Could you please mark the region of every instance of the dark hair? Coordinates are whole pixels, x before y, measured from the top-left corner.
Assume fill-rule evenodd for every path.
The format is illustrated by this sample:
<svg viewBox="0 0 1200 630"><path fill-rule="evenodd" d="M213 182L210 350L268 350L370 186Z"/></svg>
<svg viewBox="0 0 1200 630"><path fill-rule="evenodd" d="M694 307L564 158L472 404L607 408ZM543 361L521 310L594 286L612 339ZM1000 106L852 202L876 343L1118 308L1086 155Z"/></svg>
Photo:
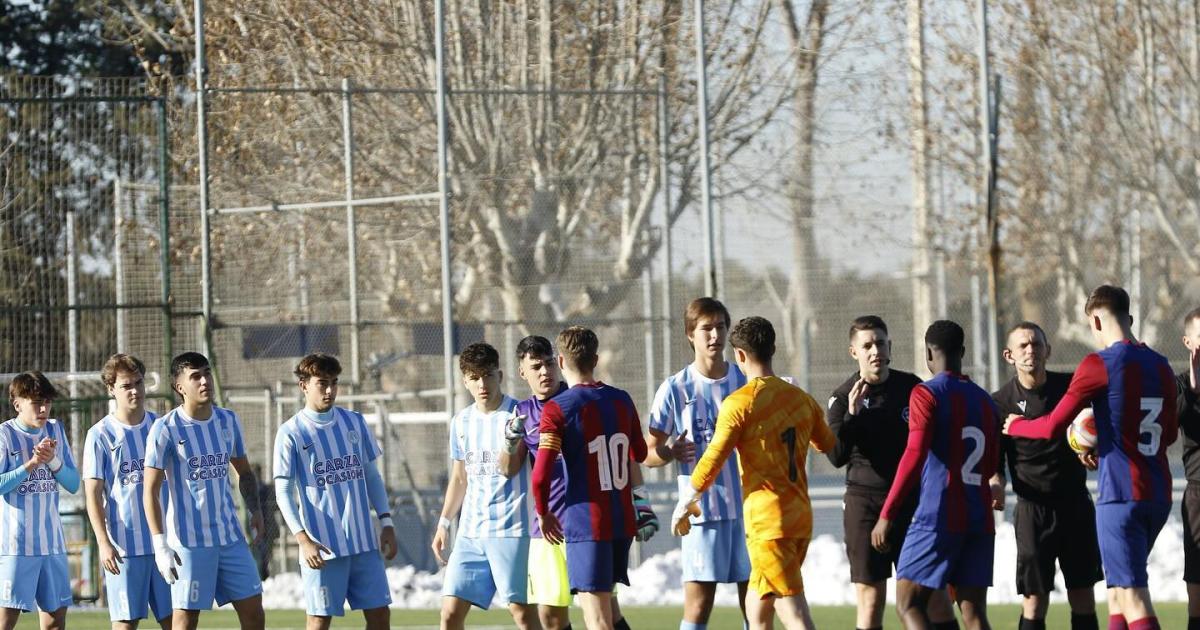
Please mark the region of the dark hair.
<svg viewBox="0 0 1200 630"><path fill-rule="evenodd" d="M1106 310L1114 315L1121 316L1130 316L1130 297L1124 289L1111 285L1102 285L1095 288L1088 298L1084 309L1085 315L1091 315L1095 311L1101 309Z"/></svg>
<svg viewBox="0 0 1200 630"><path fill-rule="evenodd" d="M331 355L323 353L314 353L306 356L299 362L293 373L299 381L304 382L313 377L331 379L335 379L340 375L342 368L338 359Z"/></svg>
<svg viewBox="0 0 1200 630"><path fill-rule="evenodd" d="M852 341L857 332L861 331L882 330L886 335L888 331L887 325L882 318L876 315L865 315L857 318L852 322L849 331L849 337Z"/></svg>
<svg viewBox="0 0 1200 630"><path fill-rule="evenodd" d="M691 301L686 308L684 321L685 329L685 336L690 337L698 322L703 317L722 317L727 328L731 325L731 318L729 312L722 302L712 297L700 297Z"/></svg>
<svg viewBox="0 0 1200 630"><path fill-rule="evenodd" d="M925 334L925 342L927 346L936 347L948 355L958 355L964 348L964 340L965 336L963 328L955 322L947 320L939 320L932 323L928 328Z"/></svg>
<svg viewBox="0 0 1200 630"><path fill-rule="evenodd" d="M185 352L173 358L170 368L170 376L173 384L185 369L201 369L210 367L210 363L204 355L196 352Z"/></svg>
<svg viewBox="0 0 1200 630"><path fill-rule="evenodd" d="M516 357L519 362L527 356L537 358L554 357L553 348L550 341L543 337L535 335L531 335L522 339L518 344L516 348Z"/></svg>
<svg viewBox="0 0 1200 630"><path fill-rule="evenodd" d="M1196 307L1198 308L1193 309L1186 314L1183 321L1185 329L1190 323L1195 320L1200 319L1200 307Z"/></svg>
<svg viewBox="0 0 1200 630"><path fill-rule="evenodd" d="M113 387L117 377L120 372L124 372L141 376L145 376L145 367L142 361L132 355L121 353L111 355L102 368L101 373L101 379L106 387Z"/></svg>
<svg viewBox="0 0 1200 630"><path fill-rule="evenodd" d="M572 326L561 331L557 337L555 344L562 355L566 364L578 370L593 370L598 362L598 337L592 330L579 326Z"/></svg>
<svg viewBox="0 0 1200 630"><path fill-rule="evenodd" d="M58 397L58 392L43 373L39 371L30 371L19 374L11 381L9 389L10 401L14 401L18 398L47 401L53 400Z"/></svg>
<svg viewBox="0 0 1200 630"><path fill-rule="evenodd" d="M1029 321L1021 321L1010 328L1006 334L1006 339L1019 330L1027 330L1032 331L1041 335L1043 341L1048 343L1048 337L1043 329L1036 323Z"/></svg>
<svg viewBox="0 0 1200 630"><path fill-rule="evenodd" d="M485 342L478 342L467 346L460 355L459 360L460 372L464 375L472 377L481 377L488 373L499 369L499 355L495 348Z"/></svg>
<svg viewBox="0 0 1200 630"><path fill-rule="evenodd" d="M774 355L776 335L773 326L767 319L757 316L751 316L738 321L730 333L730 342L733 347L742 350L762 362L769 362Z"/></svg>

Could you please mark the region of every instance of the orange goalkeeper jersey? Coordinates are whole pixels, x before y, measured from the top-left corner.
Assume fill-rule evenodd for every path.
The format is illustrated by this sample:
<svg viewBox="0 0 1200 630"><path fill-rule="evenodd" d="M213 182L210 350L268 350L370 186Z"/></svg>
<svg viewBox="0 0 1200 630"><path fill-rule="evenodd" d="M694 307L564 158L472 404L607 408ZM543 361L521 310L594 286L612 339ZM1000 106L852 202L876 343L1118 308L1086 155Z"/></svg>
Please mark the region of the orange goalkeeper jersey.
<svg viewBox="0 0 1200 630"><path fill-rule="evenodd" d="M774 376L755 378L725 398L721 406L714 437L691 474L692 487L699 491L707 490L734 449L738 450L744 501L745 530L749 539L812 538L812 516L805 465L809 443L822 453L835 445L835 437L825 422L823 409L808 393Z"/></svg>

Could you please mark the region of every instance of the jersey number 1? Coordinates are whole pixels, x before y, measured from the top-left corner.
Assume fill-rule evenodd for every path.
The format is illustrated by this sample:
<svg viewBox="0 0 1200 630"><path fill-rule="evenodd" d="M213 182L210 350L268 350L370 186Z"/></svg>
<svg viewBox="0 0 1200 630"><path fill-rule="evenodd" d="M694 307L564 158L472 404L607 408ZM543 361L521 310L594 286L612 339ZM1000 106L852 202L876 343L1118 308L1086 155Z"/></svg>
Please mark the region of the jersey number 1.
<svg viewBox="0 0 1200 630"><path fill-rule="evenodd" d="M599 484L601 491L622 490L627 486L629 467L629 437L622 432L611 436L600 435L588 443L588 452L597 456Z"/></svg>
<svg viewBox="0 0 1200 630"><path fill-rule="evenodd" d="M790 481L795 482L798 480L798 468L796 460L796 445L797 437L795 427L791 427L780 434L781 439L788 451L788 476Z"/></svg>

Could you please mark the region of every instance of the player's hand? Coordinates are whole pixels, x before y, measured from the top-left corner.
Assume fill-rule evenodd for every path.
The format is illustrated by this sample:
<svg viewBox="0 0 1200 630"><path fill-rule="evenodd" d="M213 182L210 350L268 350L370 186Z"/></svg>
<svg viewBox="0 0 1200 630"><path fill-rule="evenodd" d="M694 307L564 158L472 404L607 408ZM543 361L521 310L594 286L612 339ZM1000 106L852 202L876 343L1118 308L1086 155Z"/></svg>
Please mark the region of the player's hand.
<svg viewBox="0 0 1200 630"><path fill-rule="evenodd" d="M1085 468L1093 471L1098 468L1098 458L1094 450L1089 450L1085 452L1078 454L1078 458Z"/></svg>
<svg viewBox="0 0 1200 630"><path fill-rule="evenodd" d="M32 454L32 458L38 465L47 464L53 459L56 454L55 441L49 438L44 438L33 447Z"/></svg>
<svg viewBox="0 0 1200 630"><path fill-rule="evenodd" d="M690 516L701 516L701 511L698 504L698 496L688 497L685 496L680 498L672 514L672 533L676 536L682 536L687 535L691 527Z"/></svg>
<svg viewBox="0 0 1200 630"><path fill-rule="evenodd" d="M381 529L379 544L380 546L380 551L385 560L391 561L397 555L398 547L394 527L392 526L386 526Z"/></svg>
<svg viewBox="0 0 1200 630"><path fill-rule="evenodd" d="M442 565L447 564L447 560L443 557L443 552L446 547L448 533L448 529L444 528L439 525L436 529L434 537L432 542L431 547L438 562Z"/></svg>
<svg viewBox="0 0 1200 630"><path fill-rule="evenodd" d="M1006 435L1011 435L1010 433L1011 427L1014 422L1019 422L1027 420L1020 415L1014 414L1009 414L1004 421L1004 425L1002 431Z"/></svg>
<svg viewBox="0 0 1200 630"><path fill-rule="evenodd" d="M996 473L989 481L989 486L992 497L992 509L996 511L1004 511L1006 499L1005 478Z"/></svg>
<svg viewBox="0 0 1200 630"><path fill-rule="evenodd" d="M637 540L641 542L649 541L660 528L658 519L651 506L647 495L644 486L638 486L632 490L637 520Z"/></svg>
<svg viewBox="0 0 1200 630"><path fill-rule="evenodd" d="M160 574L169 585L174 584L178 577L178 572L176 567L181 566L181 560L177 552L171 548L167 541L165 534L155 534L153 537L153 544L154 556L156 567Z"/></svg>
<svg viewBox="0 0 1200 630"><path fill-rule="evenodd" d="M548 543L557 545L563 543L565 539L561 524L555 515L551 512L548 512L544 515L539 516L539 523L543 538Z"/></svg>
<svg viewBox="0 0 1200 630"><path fill-rule="evenodd" d="M680 435L673 440L670 444L672 459L685 463L693 463L695 456L695 446L693 442L687 438L687 430L685 429Z"/></svg>
<svg viewBox="0 0 1200 630"><path fill-rule="evenodd" d="M871 532L871 541L872 547L881 553L887 553L890 549L890 545L888 541L888 536L890 532L891 523L888 519L880 518Z"/></svg>
<svg viewBox="0 0 1200 630"><path fill-rule="evenodd" d="M250 514L250 525L251 545L257 545L263 539L265 532L264 519L260 509L260 512Z"/></svg>
<svg viewBox="0 0 1200 630"><path fill-rule="evenodd" d="M848 414L853 416L863 409L869 385L860 377L852 387L848 395Z"/></svg>
<svg viewBox="0 0 1200 630"><path fill-rule="evenodd" d="M319 542L309 536L306 532L302 531L297 536L300 558L310 569L319 570L323 568L326 562L322 553L328 555L332 555L332 551Z"/></svg>
<svg viewBox="0 0 1200 630"><path fill-rule="evenodd" d="M120 566L123 562L120 552L110 543L106 540L100 542L99 547L99 552L101 563L105 570L114 575L120 575Z"/></svg>
<svg viewBox="0 0 1200 630"><path fill-rule="evenodd" d="M1189 372L1190 376L1190 387L1194 393L1200 393L1200 347L1190 349L1189 362L1190 368Z"/></svg>
<svg viewBox="0 0 1200 630"><path fill-rule="evenodd" d="M527 415L511 415L505 426L505 446L508 453L512 454L516 452L518 447L524 440L526 436L526 425Z"/></svg>

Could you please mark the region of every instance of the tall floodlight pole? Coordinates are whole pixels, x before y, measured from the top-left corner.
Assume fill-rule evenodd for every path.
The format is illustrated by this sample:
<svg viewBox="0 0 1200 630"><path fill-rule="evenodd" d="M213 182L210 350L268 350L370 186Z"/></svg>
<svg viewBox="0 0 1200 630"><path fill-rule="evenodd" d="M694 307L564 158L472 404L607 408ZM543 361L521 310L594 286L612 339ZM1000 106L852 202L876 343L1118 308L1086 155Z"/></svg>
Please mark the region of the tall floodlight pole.
<svg viewBox="0 0 1200 630"><path fill-rule="evenodd" d="M987 319L988 347L988 386L994 389L999 386L999 344L997 327L999 292L998 268L1000 253L998 239L998 219L995 204L995 183L996 129L988 52L989 48L988 39L987 0L977 0L977 19L980 36L979 45L980 132L982 136L981 149L982 196L985 206L988 248L988 289L990 314Z"/></svg>
<svg viewBox="0 0 1200 630"><path fill-rule="evenodd" d="M206 71L204 33L204 0L195 0L194 7L195 58L194 64L196 96L198 152L199 202L201 242L201 254L202 314L204 330L202 341L205 355L211 357L212 292L210 226L209 219L209 192L207 148L206 101Z"/></svg>
<svg viewBox="0 0 1200 630"><path fill-rule="evenodd" d="M712 201L711 173L707 93L707 67L704 19L704 0L695 0L695 37L697 60L697 97L699 140L700 145L701 197L703 218L704 276L705 293L710 296L716 296L717 287L716 278L714 224Z"/></svg>
<svg viewBox="0 0 1200 630"><path fill-rule="evenodd" d="M445 37L445 13L444 0L435 0L435 37L436 109L438 144L437 150L438 168L441 272L444 377L445 389L444 398L447 415L454 413L454 370L453 366L454 344L453 308L452 301L450 242L448 159L448 142L445 59L444 41Z"/></svg>

